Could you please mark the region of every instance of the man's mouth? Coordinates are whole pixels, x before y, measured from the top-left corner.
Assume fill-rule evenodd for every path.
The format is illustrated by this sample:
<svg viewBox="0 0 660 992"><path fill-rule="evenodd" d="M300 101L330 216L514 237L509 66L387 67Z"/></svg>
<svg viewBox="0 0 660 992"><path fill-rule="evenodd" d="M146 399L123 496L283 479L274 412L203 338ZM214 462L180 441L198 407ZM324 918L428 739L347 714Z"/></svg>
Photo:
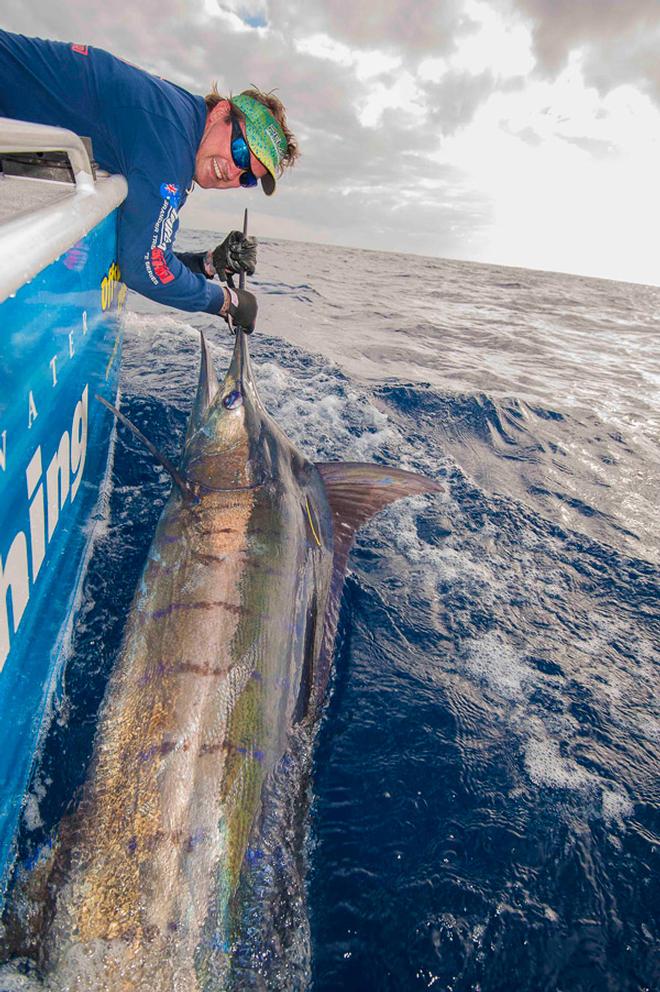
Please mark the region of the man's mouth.
<svg viewBox="0 0 660 992"><path fill-rule="evenodd" d="M212 162L213 170L217 179L220 181L227 181L227 177L223 175L216 159L212 157Z"/></svg>

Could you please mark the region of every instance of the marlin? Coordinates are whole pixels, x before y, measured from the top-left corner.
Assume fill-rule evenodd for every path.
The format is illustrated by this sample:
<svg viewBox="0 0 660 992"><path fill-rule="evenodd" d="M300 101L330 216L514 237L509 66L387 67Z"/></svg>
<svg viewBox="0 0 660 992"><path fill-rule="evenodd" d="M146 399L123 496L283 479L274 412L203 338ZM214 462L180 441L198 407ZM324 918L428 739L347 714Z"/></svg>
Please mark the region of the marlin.
<svg viewBox="0 0 660 992"><path fill-rule="evenodd" d="M249 851L258 845L264 791L287 752L292 732L300 725L313 725L321 707L329 677L347 560L356 530L380 510L401 497L438 491L437 482L399 469L359 463L312 463L290 442L265 409L258 394L248 352L248 336L238 328L230 367L220 387L202 333L200 378L178 470L169 465L175 482L157 528L129 615L122 648L109 683L99 719L89 771L76 810L61 823L50 854L41 867L43 900L29 912L33 934L14 943L12 971L23 984L11 985L4 970L0 987L105 992L208 992L232 987L232 960L242 935L241 875L249 869ZM16 955L33 961L32 978L18 977Z"/></svg>

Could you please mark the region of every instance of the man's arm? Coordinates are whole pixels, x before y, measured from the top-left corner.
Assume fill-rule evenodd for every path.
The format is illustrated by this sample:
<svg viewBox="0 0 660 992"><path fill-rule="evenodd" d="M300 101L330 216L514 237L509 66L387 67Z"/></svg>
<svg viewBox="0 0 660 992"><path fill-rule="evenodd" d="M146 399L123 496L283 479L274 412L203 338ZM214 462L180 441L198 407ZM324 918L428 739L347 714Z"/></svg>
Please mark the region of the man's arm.
<svg viewBox="0 0 660 992"><path fill-rule="evenodd" d="M212 263L212 255L211 251L194 252L184 252L174 251L174 255L194 274L202 275L207 279L212 279L216 273Z"/></svg>
<svg viewBox="0 0 660 992"><path fill-rule="evenodd" d="M221 286L188 267L174 254L172 247L178 228L178 209L181 197L179 187L173 184L158 184L140 172L130 175L128 196L121 209L119 232L119 263L123 280L130 288L155 301L186 311L198 311L219 314L225 298Z"/></svg>

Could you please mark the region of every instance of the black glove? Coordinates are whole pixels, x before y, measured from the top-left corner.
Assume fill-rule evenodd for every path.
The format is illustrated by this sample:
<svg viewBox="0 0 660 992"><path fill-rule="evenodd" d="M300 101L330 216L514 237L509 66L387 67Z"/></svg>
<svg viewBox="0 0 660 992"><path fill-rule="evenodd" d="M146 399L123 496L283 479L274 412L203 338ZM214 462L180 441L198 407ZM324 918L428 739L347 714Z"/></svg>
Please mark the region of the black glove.
<svg viewBox="0 0 660 992"><path fill-rule="evenodd" d="M238 231L232 231L214 250L212 256L213 264L218 275L246 272L249 276L253 275L256 267L256 260L257 244L256 239L244 235Z"/></svg>
<svg viewBox="0 0 660 992"><path fill-rule="evenodd" d="M227 321L229 316L234 326L249 334L253 332L255 328L258 307L255 295L246 290L225 288L225 302L220 313Z"/></svg>

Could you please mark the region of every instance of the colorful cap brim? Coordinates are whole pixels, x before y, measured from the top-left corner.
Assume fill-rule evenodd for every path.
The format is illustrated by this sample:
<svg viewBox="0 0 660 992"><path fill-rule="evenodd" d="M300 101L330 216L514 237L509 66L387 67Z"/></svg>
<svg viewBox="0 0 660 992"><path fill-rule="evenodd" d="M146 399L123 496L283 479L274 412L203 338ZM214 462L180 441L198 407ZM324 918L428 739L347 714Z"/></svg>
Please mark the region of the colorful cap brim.
<svg viewBox="0 0 660 992"><path fill-rule="evenodd" d="M266 106L245 92L231 98L231 102L244 116L247 142L252 153L267 170L267 174L261 180L262 189L266 195L272 195L276 187L276 180L280 174L283 160L287 152L287 141L283 129Z"/></svg>

